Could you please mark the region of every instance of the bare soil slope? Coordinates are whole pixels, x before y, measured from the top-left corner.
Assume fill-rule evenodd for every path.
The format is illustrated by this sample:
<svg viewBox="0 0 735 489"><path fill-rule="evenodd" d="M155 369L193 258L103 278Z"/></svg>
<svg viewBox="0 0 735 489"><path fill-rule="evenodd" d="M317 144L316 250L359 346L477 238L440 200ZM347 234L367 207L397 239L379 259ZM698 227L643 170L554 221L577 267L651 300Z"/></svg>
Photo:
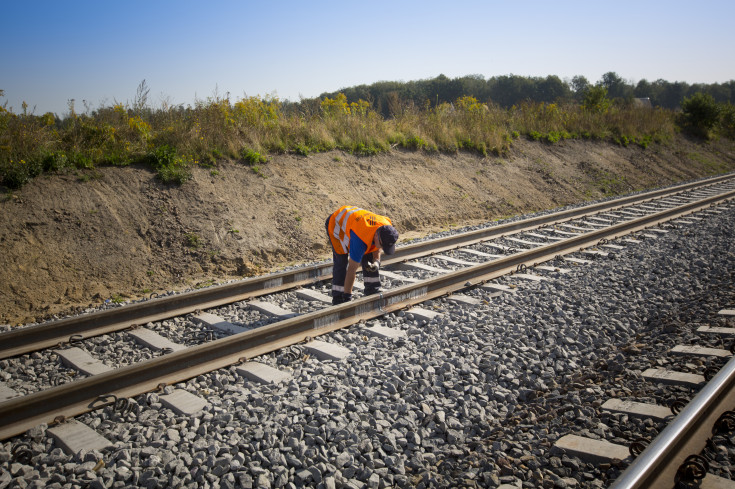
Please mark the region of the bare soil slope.
<svg viewBox="0 0 735 489"><path fill-rule="evenodd" d="M215 170L196 168L192 180L179 187L162 184L145 168L100 168L92 173L46 176L0 198L0 323L19 324L79 311L105 301L146 296L153 292L190 288L270 271L287 264L324 259L330 256L322 225L327 215L342 204L354 204L391 217L405 240L446 228L650 188L735 170L735 147L729 142L698 144L683 139L666 146L625 148L598 142L570 141L554 145L519 140L507 156L484 158L468 154L446 155L396 151L373 157L357 157L339 152L300 157L291 155L275 156L257 172L236 162L221 163Z"/></svg>

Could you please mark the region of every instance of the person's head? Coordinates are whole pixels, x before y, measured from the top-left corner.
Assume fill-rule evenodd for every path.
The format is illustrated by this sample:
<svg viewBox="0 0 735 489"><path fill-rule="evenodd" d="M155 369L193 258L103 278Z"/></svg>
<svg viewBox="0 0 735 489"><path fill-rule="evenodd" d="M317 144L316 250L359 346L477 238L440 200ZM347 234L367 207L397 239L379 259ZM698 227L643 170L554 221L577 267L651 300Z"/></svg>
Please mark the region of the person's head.
<svg viewBox="0 0 735 489"><path fill-rule="evenodd" d="M399 235L396 229L390 225L384 225L379 227L376 233L378 244L385 254L390 255L395 254L395 245L398 239Z"/></svg>

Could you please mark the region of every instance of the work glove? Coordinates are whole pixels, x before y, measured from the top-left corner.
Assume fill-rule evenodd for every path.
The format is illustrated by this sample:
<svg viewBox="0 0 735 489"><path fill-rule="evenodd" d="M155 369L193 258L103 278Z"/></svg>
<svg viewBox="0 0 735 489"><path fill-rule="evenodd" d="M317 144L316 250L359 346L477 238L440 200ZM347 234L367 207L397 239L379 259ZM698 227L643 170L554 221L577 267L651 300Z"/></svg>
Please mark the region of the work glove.
<svg viewBox="0 0 735 489"><path fill-rule="evenodd" d="M351 294L343 293L342 296L342 302L348 302L352 300L353 299L353 295Z"/></svg>
<svg viewBox="0 0 735 489"><path fill-rule="evenodd" d="M376 272L378 271L380 266L380 262L378 261L375 261L371 262L367 262L365 266L365 270L371 272Z"/></svg>

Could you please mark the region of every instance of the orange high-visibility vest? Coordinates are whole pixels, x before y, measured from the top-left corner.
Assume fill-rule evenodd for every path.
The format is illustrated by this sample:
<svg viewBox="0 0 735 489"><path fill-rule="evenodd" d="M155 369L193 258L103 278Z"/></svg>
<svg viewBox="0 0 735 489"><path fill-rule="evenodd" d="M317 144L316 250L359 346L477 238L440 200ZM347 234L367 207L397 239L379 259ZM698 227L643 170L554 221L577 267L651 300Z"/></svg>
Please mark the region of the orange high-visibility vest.
<svg viewBox="0 0 735 489"><path fill-rule="evenodd" d="M380 226L393 224L388 217L378 215L354 206L343 206L330 216L328 229L330 240L335 251L339 254L347 254L349 250L350 231L352 231L364 242L368 245L366 254L376 251L378 249L373 243L375 233Z"/></svg>

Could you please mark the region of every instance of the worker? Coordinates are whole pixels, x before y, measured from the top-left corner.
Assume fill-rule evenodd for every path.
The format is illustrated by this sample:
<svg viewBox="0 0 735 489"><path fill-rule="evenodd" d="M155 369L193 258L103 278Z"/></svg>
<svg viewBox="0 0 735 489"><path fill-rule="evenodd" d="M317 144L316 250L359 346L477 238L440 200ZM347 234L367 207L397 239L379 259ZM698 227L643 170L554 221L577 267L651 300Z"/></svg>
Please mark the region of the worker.
<svg viewBox="0 0 735 489"><path fill-rule="evenodd" d="M381 252L391 256L395 251L395 245L399 235L389 218L352 206L342 206L327 218L325 225L333 250L332 302L336 305L352 300L352 290L358 267L362 266L365 296L380 292L380 279L379 272Z"/></svg>

